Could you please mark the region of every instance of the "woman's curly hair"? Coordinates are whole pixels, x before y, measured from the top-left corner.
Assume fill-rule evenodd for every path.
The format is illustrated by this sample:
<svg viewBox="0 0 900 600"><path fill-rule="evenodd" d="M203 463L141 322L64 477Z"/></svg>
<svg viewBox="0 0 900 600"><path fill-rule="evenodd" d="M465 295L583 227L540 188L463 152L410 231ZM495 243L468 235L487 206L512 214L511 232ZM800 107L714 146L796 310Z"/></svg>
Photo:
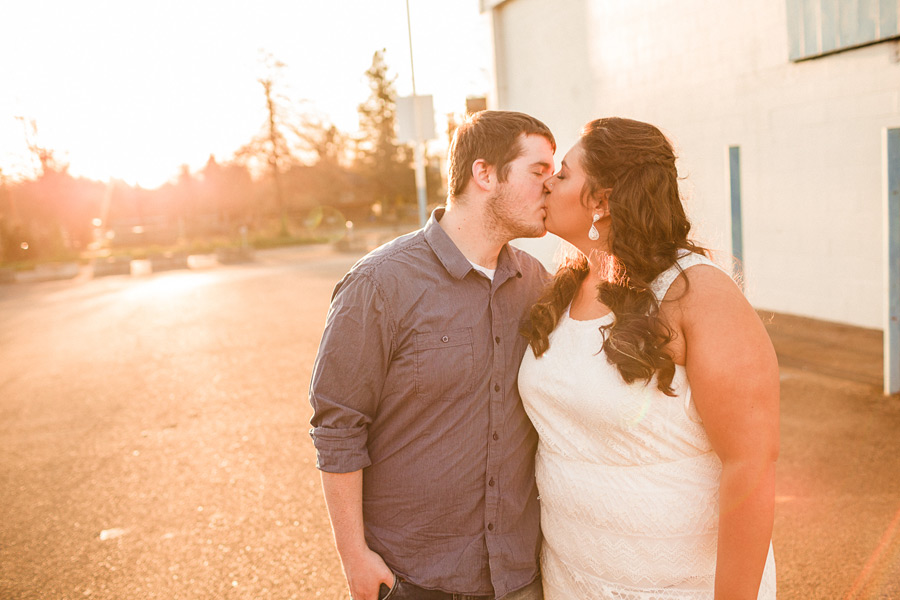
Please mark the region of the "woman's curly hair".
<svg viewBox="0 0 900 600"><path fill-rule="evenodd" d="M675 263L681 250L709 255L708 251L687 239L691 228L679 195L675 155L671 143L657 128L647 123L621 118L603 118L588 123L582 130L580 141L583 147L582 164L586 179L584 196L594 195L609 188L610 231L608 241L612 276L599 285L597 299L614 312L614 323L600 327L605 336L602 348L610 364L615 365L625 382L650 381L657 374L657 388L667 395L675 395L671 385L676 367L665 346L674 339L674 333L659 316L659 303L651 288L652 280ZM570 259L561 266L550 285L531 309L529 319L522 331L537 357L549 349L549 337L587 274L589 266L585 256Z"/></svg>

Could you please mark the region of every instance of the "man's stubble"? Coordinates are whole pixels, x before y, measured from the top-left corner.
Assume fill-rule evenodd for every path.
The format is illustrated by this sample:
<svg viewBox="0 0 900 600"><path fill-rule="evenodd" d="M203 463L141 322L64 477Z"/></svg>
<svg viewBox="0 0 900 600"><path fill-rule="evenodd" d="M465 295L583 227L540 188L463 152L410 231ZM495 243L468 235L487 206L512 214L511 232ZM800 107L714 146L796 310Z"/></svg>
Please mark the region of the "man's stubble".
<svg viewBox="0 0 900 600"><path fill-rule="evenodd" d="M485 206L486 230L495 236L497 240L505 243L513 239L522 238L534 238L543 236L546 232L543 221L535 222L529 222L520 216L521 208L510 193L507 185L501 184L498 190L487 199Z"/></svg>

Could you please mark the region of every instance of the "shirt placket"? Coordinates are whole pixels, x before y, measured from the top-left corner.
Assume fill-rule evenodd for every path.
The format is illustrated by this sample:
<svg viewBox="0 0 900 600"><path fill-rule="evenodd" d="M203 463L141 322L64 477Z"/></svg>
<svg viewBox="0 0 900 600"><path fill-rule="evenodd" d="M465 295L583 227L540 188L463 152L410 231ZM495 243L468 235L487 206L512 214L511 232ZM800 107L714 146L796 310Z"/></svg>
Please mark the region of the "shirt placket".
<svg viewBox="0 0 900 600"><path fill-rule="evenodd" d="M502 327L505 318L499 291L505 280L501 280L501 272L497 271L490 295L491 359L491 370L489 416L489 432L487 466L485 476L485 516L486 542L490 567L495 589L497 588L496 575L504 572L500 549L503 546L494 542L501 529L501 481L500 472L502 452L500 450L502 444L507 443L506 432L499 427L504 421L503 403L506 391L505 387L504 334Z"/></svg>

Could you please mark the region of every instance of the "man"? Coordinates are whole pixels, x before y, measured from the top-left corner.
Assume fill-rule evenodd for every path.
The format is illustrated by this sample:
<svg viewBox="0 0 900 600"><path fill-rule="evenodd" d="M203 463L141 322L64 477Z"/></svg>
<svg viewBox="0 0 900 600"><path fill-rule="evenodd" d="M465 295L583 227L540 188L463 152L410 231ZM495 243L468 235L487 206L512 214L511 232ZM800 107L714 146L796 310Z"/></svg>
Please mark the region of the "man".
<svg viewBox="0 0 900 600"><path fill-rule="evenodd" d="M377 600L380 587L392 599L451 600L461 598L532 600L541 598L538 562L540 540L539 511L533 473L536 435L520 403L516 376L527 343L518 333L519 324L548 277L537 260L507 244L511 239L544 235L543 181L553 172L554 137L543 123L521 112L483 111L472 116L456 130L449 152L449 191L446 209L436 209L425 228L394 240L361 259L335 288L310 387L312 435L338 551L353 600Z"/></svg>

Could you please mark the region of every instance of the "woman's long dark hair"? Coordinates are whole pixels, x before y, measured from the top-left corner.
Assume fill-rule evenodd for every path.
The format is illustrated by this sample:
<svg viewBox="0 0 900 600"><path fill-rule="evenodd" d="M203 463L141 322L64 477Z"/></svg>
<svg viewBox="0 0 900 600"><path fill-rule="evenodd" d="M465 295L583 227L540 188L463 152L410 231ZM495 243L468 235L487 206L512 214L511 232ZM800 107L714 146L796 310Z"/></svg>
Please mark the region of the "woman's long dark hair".
<svg viewBox="0 0 900 600"><path fill-rule="evenodd" d="M675 395L671 386L675 371L674 361L665 346L675 337L672 331L659 317L659 303L650 286L658 275L675 264L681 250L708 255L708 251L688 240L691 225L685 214L679 193L675 156L671 143L657 128L647 123L621 118L603 118L588 123L582 131L580 140L583 148L582 163L586 179L584 195L594 195L605 189L611 189L608 202L611 222L608 243L614 276L599 285L597 299L614 312L614 323L601 327L604 333L603 350L610 364L615 365L625 382L649 381L657 374L657 388L667 395ZM588 260L580 255L561 266L551 284L531 309L530 318L523 331L537 357L549 349L549 337L588 272Z"/></svg>

